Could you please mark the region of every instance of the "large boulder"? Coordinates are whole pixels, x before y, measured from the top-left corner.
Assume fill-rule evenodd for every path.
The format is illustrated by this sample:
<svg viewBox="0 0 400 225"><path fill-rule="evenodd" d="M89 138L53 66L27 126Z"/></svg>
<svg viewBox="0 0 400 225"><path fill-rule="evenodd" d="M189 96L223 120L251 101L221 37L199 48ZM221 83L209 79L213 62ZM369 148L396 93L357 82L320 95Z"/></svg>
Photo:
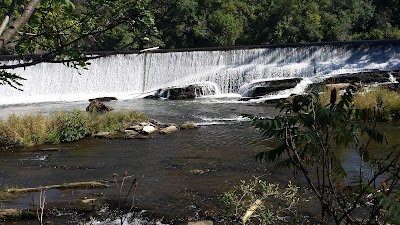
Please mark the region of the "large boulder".
<svg viewBox="0 0 400 225"><path fill-rule="evenodd" d="M255 82L242 86L239 90L239 94L241 94L243 98L244 97L256 98L262 96L273 93L279 91L294 88L303 79L301 78L288 78L290 79L271 80Z"/></svg>
<svg viewBox="0 0 400 225"><path fill-rule="evenodd" d="M194 85L190 85L186 87L172 87L162 91L160 94L160 97L165 98L171 100L188 99L192 99L196 97L196 86Z"/></svg>
<svg viewBox="0 0 400 225"><path fill-rule="evenodd" d="M86 109L87 112L96 113L94 112L100 113L115 110L112 107L108 106L105 105L105 104L98 100L95 99L91 101L89 105Z"/></svg>
<svg viewBox="0 0 400 225"><path fill-rule="evenodd" d="M215 86L208 84L191 84L191 85L176 87L171 87L157 90L153 95L149 95L144 97L144 98L149 99L160 99L160 98L172 100L188 99L192 99L198 96L209 95L213 95L216 93Z"/></svg>
<svg viewBox="0 0 400 225"><path fill-rule="evenodd" d="M157 130L158 132L158 129L152 126L148 125L146 126L144 126L142 130L142 133L147 134L151 134L156 132Z"/></svg>

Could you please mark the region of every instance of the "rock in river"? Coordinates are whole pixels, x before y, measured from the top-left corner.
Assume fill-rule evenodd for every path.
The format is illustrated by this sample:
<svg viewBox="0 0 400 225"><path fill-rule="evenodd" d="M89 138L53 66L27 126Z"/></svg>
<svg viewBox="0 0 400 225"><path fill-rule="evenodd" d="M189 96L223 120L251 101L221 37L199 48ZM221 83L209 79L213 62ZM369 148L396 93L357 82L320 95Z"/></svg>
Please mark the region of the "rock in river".
<svg viewBox="0 0 400 225"><path fill-rule="evenodd" d="M168 134L176 132L178 129L176 126L170 126L160 129L159 133L162 134Z"/></svg>
<svg viewBox="0 0 400 225"><path fill-rule="evenodd" d="M98 100L94 99L96 100L92 100L89 105L86 109L87 112L92 112L90 113L99 112L105 112L115 110L112 107L108 106L107 106L103 103Z"/></svg>

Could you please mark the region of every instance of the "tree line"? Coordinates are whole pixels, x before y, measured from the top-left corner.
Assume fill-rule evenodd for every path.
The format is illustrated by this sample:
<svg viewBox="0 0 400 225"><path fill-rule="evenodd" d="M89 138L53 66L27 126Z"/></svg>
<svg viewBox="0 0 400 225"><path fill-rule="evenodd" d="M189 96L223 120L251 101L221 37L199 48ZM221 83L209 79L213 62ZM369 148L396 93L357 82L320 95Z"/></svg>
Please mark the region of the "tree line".
<svg viewBox="0 0 400 225"><path fill-rule="evenodd" d="M160 21L157 27L160 31L162 44L169 48L239 45L274 44L305 42L336 41L370 39L394 39L400 37L399 27L400 19L399 9L400 5L400 0L389 0L385 1L371 0L180 0L176 1L168 0L163 2L164 7L158 7L168 10L154 10L155 16ZM168 8L172 3L174 7Z"/></svg>
<svg viewBox="0 0 400 225"><path fill-rule="evenodd" d="M391 39L400 38L400 0L388 0L384 1L376 0L142 0L138 1L118 0L114 1L100 0L91 1L87 0L48 0L41 1L29 21L19 30L19 40L9 47L12 51L20 53L43 51L58 44L49 42L62 42L72 38L67 36L81 36L94 30L99 30L96 35L89 34L88 38L76 41L69 47L86 51L95 50L137 49L156 46L167 48L180 48L241 45L276 44L304 42ZM1 15L6 15L14 1L10 0L0 1ZM18 15L27 3L32 2L27 0L19 0L14 8L14 17ZM41 40L33 40L38 31L48 35L43 35ZM111 29L102 29L111 24L116 25ZM80 26L67 27L75 23L80 23Z"/></svg>

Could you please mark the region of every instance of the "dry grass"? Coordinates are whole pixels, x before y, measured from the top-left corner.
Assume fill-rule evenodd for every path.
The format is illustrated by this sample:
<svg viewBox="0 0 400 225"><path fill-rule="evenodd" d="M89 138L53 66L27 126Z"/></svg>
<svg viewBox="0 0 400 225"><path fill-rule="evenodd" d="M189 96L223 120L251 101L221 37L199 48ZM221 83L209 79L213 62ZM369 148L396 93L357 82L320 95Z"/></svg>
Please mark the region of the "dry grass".
<svg viewBox="0 0 400 225"><path fill-rule="evenodd" d="M379 110L381 119L387 121L397 120L400 119L400 94L394 91L378 87L366 92L361 93L354 98L354 103L356 107L361 108L369 108L373 111L374 107L377 111L379 107Z"/></svg>
<svg viewBox="0 0 400 225"><path fill-rule="evenodd" d="M369 90L361 90L357 93L354 96L353 102L355 107L361 109L370 109L373 113L374 109L380 113L379 117L381 120L388 121L396 120L400 119L400 94L394 91L389 90L384 88L376 87ZM331 90L334 88L327 88L324 92L320 93L320 101L323 106L329 104ZM337 96L337 102L340 101L340 96Z"/></svg>
<svg viewBox="0 0 400 225"><path fill-rule="evenodd" d="M111 132L117 130L122 130L131 124L145 121L149 118L144 114L133 110L116 112L111 112L100 114L94 114L83 111L74 110L66 112L56 112L46 117L40 114L17 115L13 114L6 120L0 120L0 146L7 147L26 147L46 143L54 143L74 141L101 131L107 131Z"/></svg>
<svg viewBox="0 0 400 225"><path fill-rule="evenodd" d="M37 143L43 143L47 132L49 127L48 120L41 115L32 115L20 116L13 114L5 121L0 121L0 143L5 145L12 146L31 146Z"/></svg>

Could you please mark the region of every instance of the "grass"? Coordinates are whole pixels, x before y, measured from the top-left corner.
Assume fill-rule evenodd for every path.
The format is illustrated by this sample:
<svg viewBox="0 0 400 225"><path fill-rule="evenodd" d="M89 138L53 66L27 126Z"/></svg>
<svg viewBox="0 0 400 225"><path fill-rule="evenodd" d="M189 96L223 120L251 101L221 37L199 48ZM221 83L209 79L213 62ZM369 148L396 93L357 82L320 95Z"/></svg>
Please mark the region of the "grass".
<svg viewBox="0 0 400 225"><path fill-rule="evenodd" d="M354 95L354 107L362 109L370 109L372 114L375 108L377 113L379 108L379 119L382 121L394 121L400 119L400 94L394 91L379 87L375 87L369 90L362 90ZM330 95L333 88L328 88L320 94L321 104L325 105L329 104ZM338 95L336 104L340 99Z"/></svg>
<svg viewBox="0 0 400 225"><path fill-rule="evenodd" d="M375 88L367 92L364 92L356 96L354 100L356 107L363 108L369 108L373 111L373 108L379 109L379 115L381 120L386 121L392 121L400 119L400 94L394 91L389 90L382 88Z"/></svg>
<svg viewBox="0 0 400 225"><path fill-rule="evenodd" d="M13 114L6 120L0 120L0 146L5 147L27 147L47 143L71 142L92 135L101 131L109 132L118 131L122 131L129 125L145 121L149 118L146 115L140 112L129 110L116 112L116 111L104 113L88 113L84 111L75 110L71 111L56 112L48 116L44 116L40 114L17 115Z"/></svg>

